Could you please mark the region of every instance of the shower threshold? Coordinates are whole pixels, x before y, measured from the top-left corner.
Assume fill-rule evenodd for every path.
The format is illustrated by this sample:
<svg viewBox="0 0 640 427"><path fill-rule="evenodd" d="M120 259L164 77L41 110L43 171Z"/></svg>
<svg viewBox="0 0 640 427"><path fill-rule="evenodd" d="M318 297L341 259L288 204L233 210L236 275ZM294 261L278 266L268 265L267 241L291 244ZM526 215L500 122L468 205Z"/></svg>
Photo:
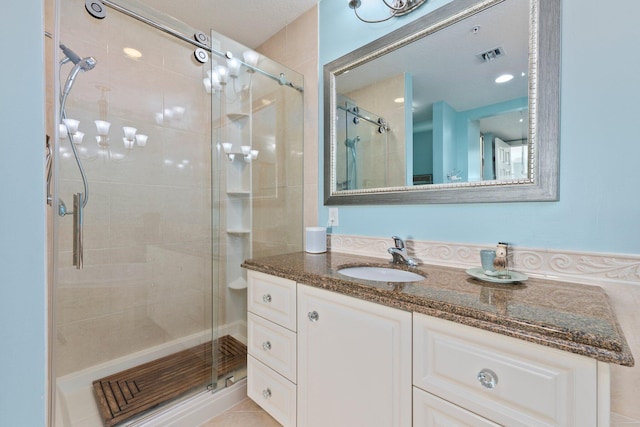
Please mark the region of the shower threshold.
<svg viewBox="0 0 640 427"><path fill-rule="evenodd" d="M94 393L102 420L106 427L111 427L128 420L191 391L211 383L213 361L215 352L216 369L218 378L245 365L247 349L245 345L230 335L225 335L213 341L210 341L102 378L93 382Z"/></svg>

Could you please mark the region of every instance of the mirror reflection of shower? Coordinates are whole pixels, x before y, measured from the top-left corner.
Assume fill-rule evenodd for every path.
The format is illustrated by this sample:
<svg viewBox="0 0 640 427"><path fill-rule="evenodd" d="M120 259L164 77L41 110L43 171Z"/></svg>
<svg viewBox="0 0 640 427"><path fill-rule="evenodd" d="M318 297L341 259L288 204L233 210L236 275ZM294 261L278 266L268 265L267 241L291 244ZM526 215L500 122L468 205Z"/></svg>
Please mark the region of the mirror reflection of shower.
<svg viewBox="0 0 640 427"><path fill-rule="evenodd" d="M338 151L336 162L339 167L336 172L336 189L341 190L357 190L382 186L388 181L389 171L385 161L385 168L372 168L368 166L375 159L385 159L389 148L388 134L391 129L387 121L376 114L366 110L359 106L353 100L343 97L337 108L345 113L339 116L338 138L344 141L344 149Z"/></svg>

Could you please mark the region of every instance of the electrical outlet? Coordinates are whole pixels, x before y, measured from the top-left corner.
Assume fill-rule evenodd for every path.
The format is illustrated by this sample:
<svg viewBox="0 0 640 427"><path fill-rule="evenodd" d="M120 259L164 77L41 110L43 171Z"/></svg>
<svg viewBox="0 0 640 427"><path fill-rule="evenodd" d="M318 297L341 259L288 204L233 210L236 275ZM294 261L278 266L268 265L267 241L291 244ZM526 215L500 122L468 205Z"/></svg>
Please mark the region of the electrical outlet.
<svg viewBox="0 0 640 427"><path fill-rule="evenodd" d="M329 225L327 226L332 227L339 226L339 219L338 208L329 208Z"/></svg>

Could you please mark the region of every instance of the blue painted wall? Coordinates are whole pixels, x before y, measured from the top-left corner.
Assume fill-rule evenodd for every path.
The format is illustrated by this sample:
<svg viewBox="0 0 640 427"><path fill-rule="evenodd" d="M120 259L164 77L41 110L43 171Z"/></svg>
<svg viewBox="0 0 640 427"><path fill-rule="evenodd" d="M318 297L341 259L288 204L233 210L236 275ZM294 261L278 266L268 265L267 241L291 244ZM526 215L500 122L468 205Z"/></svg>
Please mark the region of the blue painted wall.
<svg viewBox="0 0 640 427"><path fill-rule="evenodd" d="M0 51L3 57L3 69L0 81L0 146L2 150L0 157L0 199L2 203L0 210L0 381L0 426L44 426L46 417L45 391L46 387L45 266L44 119L44 77L43 0L22 0L3 3L0 30Z"/></svg>
<svg viewBox="0 0 640 427"><path fill-rule="evenodd" d="M633 0L615 0L606 4L596 0L564 0L562 24L561 139L560 198L558 202L345 207L340 207L340 226L333 229L333 233L378 236L397 235L427 240L492 244L503 239L516 245L544 248L636 254L640 254L640 197L638 187L640 183L640 136L637 131L638 103L640 96L640 57L638 53L637 18L640 14L640 2ZM344 1L320 0L319 61L321 66L423 14L447 2L432 0L412 15L382 24L365 24L358 21ZM327 223L327 209L322 204L323 187L320 183L319 223ZM323 158L323 147L320 143L320 164Z"/></svg>

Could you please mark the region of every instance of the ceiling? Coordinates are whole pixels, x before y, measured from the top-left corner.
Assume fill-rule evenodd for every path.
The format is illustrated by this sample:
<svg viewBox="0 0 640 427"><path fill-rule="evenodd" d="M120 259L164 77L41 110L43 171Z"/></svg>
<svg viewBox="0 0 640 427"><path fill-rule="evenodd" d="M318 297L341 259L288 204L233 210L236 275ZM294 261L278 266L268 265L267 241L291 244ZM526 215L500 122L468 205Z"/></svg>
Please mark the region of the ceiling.
<svg viewBox="0 0 640 427"><path fill-rule="evenodd" d="M339 93L348 94L355 90L374 85L384 86L380 81L405 73L411 76L413 117L414 123L431 122L433 104L443 100L458 112L462 112L527 96L529 77L527 73L529 57L528 41L529 29L528 22L529 16L528 1L509 1L500 3L394 51L363 64L336 78L336 89ZM510 115L503 115L500 121L485 121L499 137L507 141L522 139L521 111L517 111ZM481 61L479 54L500 47L504 54L491 61ZM496 84L495 78L506 72L516 77L508 83ZM514 125L503 126L505 120ZM494 130L492 124L500 124Z"/></svg>
<svg viewBox="0 0 640 427"><path fill-rule="evenodd" d="M250 48L255 48L317 4L319 0L191 0L184 2L173 0L140 0L144 3L160 11L170 15L203 32L207 32L212 29ZM211 16L206 12L211 10L215 11Z"/></svg>

